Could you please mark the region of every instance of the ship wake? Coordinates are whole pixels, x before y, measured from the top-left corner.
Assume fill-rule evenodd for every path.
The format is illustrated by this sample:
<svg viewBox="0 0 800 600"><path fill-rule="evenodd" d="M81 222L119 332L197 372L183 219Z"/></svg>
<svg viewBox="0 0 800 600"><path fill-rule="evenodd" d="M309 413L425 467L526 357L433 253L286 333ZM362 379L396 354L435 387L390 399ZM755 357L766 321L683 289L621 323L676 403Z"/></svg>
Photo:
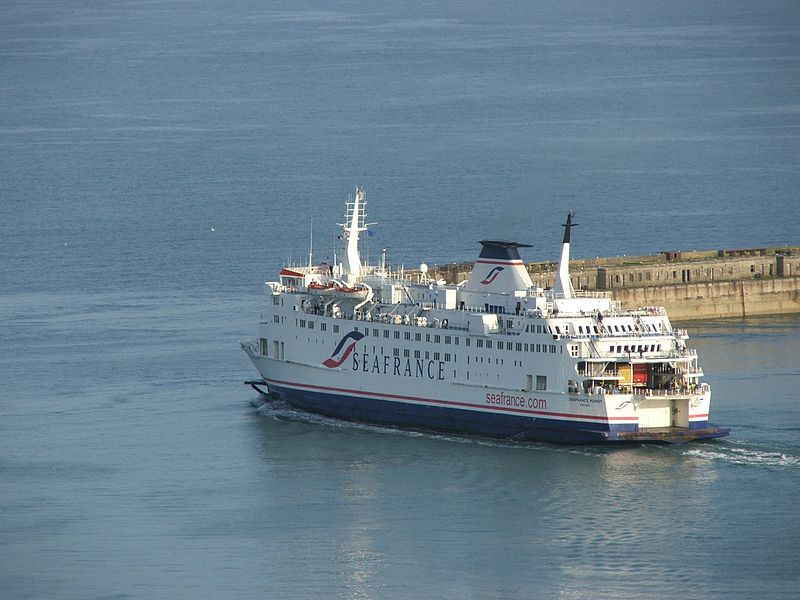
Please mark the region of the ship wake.
<svg viewBox="0 0 800 600"><path fill-rule="evenodd" d="M793 469L800 468L800 456L791 453L778 450L766 450L740 445L718 443L711 446L686 449L683 455L714 461L718 461L736 465L775 468L789 468Z"/></svg>

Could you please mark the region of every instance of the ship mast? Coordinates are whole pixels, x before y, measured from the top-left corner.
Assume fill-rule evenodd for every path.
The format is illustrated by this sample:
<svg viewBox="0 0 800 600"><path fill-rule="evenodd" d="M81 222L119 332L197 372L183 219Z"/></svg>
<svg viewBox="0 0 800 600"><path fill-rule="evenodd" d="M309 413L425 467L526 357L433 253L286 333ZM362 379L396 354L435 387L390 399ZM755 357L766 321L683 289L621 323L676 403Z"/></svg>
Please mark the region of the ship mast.
<svg viewBox="0 0 800 600"><path fill-rule="evenodd" d="M577 226L572 220L575 215L570 209L566 223L562 225L565 229L562 248L557 275L555 286L556 297L561 298L570 299L575 297L574 291L569 274L570 244L570 240L571 228Z"/></svg>
<svg viewBox="0 0 800 600"><path fill-rule="evenodd" d="M362 274L359 250L359 233L367 230L365 219L366 198L363 188L357 187L354 199L347 202L346 208L345 223L340 224L343 228L346 241L346 259L345 270L348 284L354 284Z"/></svg>

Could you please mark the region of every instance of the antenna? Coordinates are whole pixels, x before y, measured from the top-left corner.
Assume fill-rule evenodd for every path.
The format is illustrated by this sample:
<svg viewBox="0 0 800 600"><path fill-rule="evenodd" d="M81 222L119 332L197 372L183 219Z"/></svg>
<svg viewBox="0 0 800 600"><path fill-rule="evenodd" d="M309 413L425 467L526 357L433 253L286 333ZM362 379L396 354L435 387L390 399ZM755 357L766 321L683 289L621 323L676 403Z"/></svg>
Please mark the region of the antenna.
<svg viewBox="0 0 800 600"><path fill-rule="evenodd" d="M333 261L332 263L335 269L336 265L337 267L337 256L336 252L337 248L337 240L340 236L336 234L334 234L333 243Z"/></svg>
<svg viewBox="0 0 800 600"><path fill-rule="evenodd" d="M575 215L574 211L570 210L568 213L567 221L564 225L563 223L561 227L565 227L565 231L564 236L563 243L570 243L570 235L572 227L578 226L578 224L571 222Z"/></svg>
<svg viewBox="0 0 800 600"><path fill-rule="evenodd" d="M313 224L313 216L310 222L310 236L308 260L308 265L311 269L313 262Z"/></svg>

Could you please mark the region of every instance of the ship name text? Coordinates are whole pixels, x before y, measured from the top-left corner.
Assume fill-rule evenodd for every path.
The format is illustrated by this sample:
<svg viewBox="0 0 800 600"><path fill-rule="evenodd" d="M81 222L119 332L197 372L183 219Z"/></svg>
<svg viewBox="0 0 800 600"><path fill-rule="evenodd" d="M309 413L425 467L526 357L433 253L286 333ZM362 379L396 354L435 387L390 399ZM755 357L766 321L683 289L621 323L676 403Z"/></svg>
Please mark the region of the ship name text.
<svg viewBox="0 0 800 600"><path fill-rule="evenodd" d="M389 375L429 379L442 381L445 379L444 372L445 363L440 361L394 357L386 355L372 355L368 353L352 352L352 370L356 371Z"/></svg>
<svg viewBox="0 0 800 600"><path fill-rule="evenodd" d="M487 404L497 405L520 408L529 408L546 410L547 406L546 400L542 398L519 396L507 394L503 392L497 393L486 393L485 400Z"/></svg>

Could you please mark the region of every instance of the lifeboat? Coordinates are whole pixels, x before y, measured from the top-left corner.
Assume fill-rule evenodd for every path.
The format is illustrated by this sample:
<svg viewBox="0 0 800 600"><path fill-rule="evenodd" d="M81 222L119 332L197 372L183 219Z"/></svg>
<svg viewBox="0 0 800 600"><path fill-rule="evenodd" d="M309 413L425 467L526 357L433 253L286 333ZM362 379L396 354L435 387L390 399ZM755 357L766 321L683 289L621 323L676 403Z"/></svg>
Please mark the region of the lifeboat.
<svg viewBox="0 0 800 600"><path fill-rule="evenodd" d="M363 286L352 287L338 281L326 282L328 283L310 282L307 286L308 292L320 295L350 298L363 298L367 296L369 289Z"/></svg>
<svg viewBox="0 0 800 600"><path fill-rule="evenodd" d="M365 287L351 287L338 284L334 286L334 290L337 295L346 297L355 298L363 298L367 296L369 289Z"/></svg>
<svg viewBox="0 0 800 600"><path fill-rule="evenodd" d="M335 286L333 283L329 283L325 284L317 282L311 282L306 286L310 292L317 292L333 290Z"/></svg>

